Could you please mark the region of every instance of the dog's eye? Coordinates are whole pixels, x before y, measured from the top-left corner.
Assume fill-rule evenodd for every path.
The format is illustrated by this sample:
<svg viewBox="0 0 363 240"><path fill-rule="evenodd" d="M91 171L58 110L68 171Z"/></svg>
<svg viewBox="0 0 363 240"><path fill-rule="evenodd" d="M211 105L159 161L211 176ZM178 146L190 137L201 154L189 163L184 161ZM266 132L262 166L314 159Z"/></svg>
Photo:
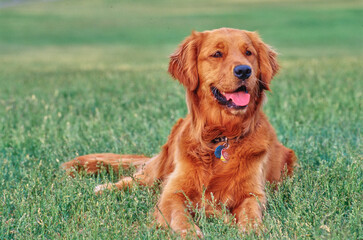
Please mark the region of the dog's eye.
<svg viewBox="0 0 363 240"><path fill-rule="evenodd" d="M215 52L214 54L210 55L215 58L220 58L224 55L219 51Z"/></svg>
<svg viewBox="0 0 363 240"><path fill-rule="evenodd" d="M252 52L248 50L246 50L245 54L248 56L252 55Z"/></svg>

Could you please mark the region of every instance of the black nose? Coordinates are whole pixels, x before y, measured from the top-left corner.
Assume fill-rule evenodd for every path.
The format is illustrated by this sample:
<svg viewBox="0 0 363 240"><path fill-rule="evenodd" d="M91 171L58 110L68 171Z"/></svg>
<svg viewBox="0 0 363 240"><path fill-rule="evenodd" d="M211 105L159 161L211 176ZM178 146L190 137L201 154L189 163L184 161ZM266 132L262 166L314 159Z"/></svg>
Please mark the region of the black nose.
<svg viewBox="0 0 363 240"><path fill-rule="evenodd" d="M233 71L235 76L238 78L242 80L244 80L250 77L252 71L250 66L246 65L239 65L235 66L235 67Z"/></svg>

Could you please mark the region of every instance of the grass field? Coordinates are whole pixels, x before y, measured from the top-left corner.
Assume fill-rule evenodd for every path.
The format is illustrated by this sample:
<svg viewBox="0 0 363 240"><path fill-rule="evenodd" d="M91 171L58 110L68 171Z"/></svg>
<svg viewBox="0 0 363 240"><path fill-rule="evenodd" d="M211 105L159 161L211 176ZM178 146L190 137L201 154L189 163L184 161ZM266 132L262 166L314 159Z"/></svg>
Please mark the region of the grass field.
<svg viewBox="0 0 363 240"><path fill-rule="evenodd" d="M178 238L171 231L154 227L151 212L157 200L158 186L151 188L138 187L134 190L125 192L111 191L101 196L94 196L93 188L98 184L116 180L117 174L94 177L79 175L74 179L68 178L59 168L60 164L78 155L97 152L134 153L156 154L165 141L174 122L187 113L183 88L166 73L169 55L181 40L194 29L200 31L224 26L259 31L266 42L274 46L280 53L281 72L274 80L268 102L264 109L283 143L297 152L300 166L294 177L285 181L277 192L267 188L269 204L264 217L264 230L257 235L253 233L240 234L233 224L225 224L218 218L206 219L201 210L196 220L208 239L363 239L362 121L363 59L363 3L359 1L305 1L301 0L285 1L237 1L233 0L171 1L164 0L120 1L25 1L15 6L5 7L11 0L0 0L0 239L163 239Z"/></svg>

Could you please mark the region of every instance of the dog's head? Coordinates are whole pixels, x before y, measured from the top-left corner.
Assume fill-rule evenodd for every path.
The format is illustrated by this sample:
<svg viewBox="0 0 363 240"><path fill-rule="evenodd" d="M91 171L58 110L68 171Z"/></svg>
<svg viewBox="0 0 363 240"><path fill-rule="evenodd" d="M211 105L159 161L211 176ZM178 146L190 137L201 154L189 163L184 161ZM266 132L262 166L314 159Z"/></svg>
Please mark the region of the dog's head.
<svg viewBox="0 0 363 240"><path fill-rule="evenodd" d="M198 108L209 108L203 111L218 111L228 115L242 115L250 111L255 111L261 104L264 90L269 90L269 85L273 76L275 75L279 67L276 58L277 54L267 45L263 42L257 33L234 29L223 28L215 30L202 32L194 32L183 41L175 53L170 57L169 72L172 76L180 81L185 87L189 95L194 95L198 102Z"/></svg>

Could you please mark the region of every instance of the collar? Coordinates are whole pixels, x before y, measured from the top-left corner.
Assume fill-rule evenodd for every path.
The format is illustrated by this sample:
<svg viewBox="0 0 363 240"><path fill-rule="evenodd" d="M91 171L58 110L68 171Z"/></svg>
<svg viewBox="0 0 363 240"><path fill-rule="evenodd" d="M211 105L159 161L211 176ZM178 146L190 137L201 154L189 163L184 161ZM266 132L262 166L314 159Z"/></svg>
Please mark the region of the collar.
<svg viewBox="0 0 363 240"><path fill-rule="evenodd" d="M214 145L215 144L218 143L223 142L227 143L228 142L228 138L226 136L222 136L217 138L216 138L211 141Z"/></svg>
<svg viewBox="0 0 363 240"><path fill-rule="evenodd" d="M215 138L211 141L211 143L216 144L222 142L227 143L228 145L229 141L233 140L237 140L237 141L242 138L244 137L242 136L235 137L231 138L227 138L226 136L223 136Z"/></svg>

